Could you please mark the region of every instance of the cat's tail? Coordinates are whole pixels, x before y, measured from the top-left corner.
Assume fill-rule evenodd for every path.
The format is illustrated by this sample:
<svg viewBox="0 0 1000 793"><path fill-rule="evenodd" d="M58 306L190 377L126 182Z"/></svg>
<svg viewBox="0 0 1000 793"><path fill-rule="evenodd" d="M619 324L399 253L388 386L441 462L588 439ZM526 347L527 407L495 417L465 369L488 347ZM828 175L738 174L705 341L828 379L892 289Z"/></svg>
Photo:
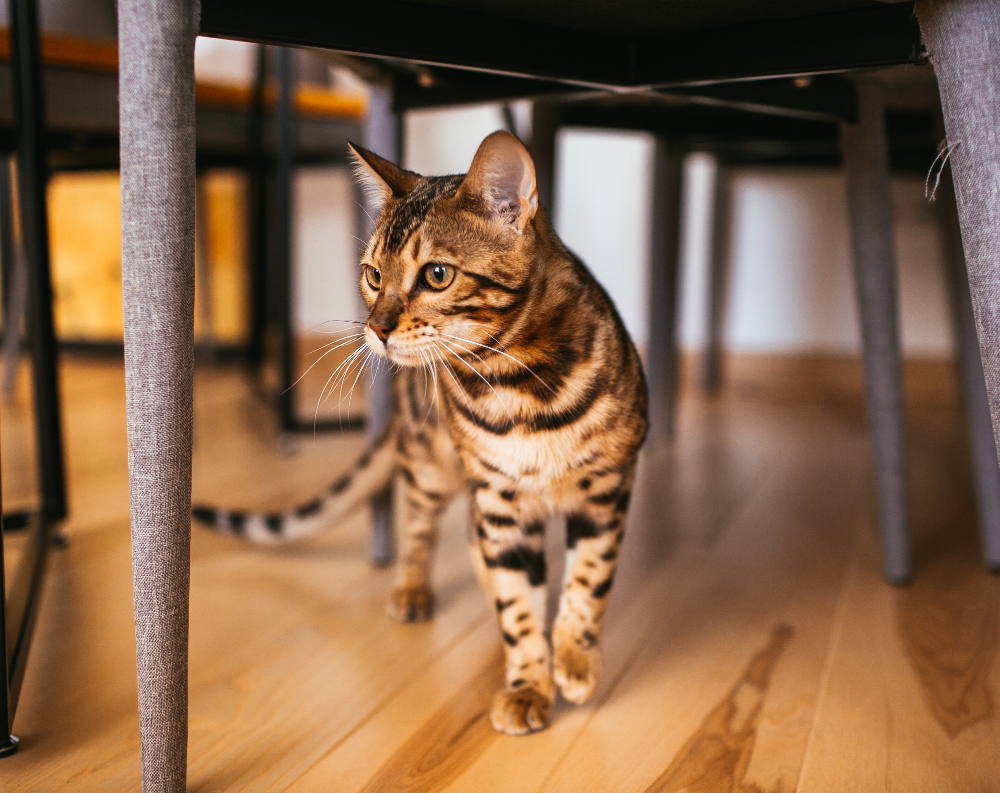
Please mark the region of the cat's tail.
<svg viewBox="0 0 1000 793"><path fill-rule="evenodd" d="M309 535L335 523L387 487L395 471L397 463L396 442L396 422L391 422L370 448L361 456L352 469L337 480L325 491L314 499L287 510L271 513L257 513L197 505L192 508L192 516L195 521L222 533L236 535L254 543L265 544L277 544Z"/></svg>

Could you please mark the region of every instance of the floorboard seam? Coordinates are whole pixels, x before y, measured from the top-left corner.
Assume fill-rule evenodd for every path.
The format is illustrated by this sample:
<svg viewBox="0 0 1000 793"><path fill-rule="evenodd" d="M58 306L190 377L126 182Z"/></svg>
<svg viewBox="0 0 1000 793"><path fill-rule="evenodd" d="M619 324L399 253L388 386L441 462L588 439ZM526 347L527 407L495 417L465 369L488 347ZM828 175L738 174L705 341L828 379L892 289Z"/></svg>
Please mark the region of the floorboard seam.
<svg viewBox="0 0 1000 793"><path fill-rule="evenodd" d="M853 533L851 551L841 584L834 615L827 652L817 691L816 703L794 791L800 790L814 742L814 738L820 716L827 693L834 662L846 618L851 590L858 575L860 564L860 546L857 527Z"/></svg>
<svg viewBox="0 0 1000 793"><path fill-rule="evenodd" d="M409 684L418 677L434 663L460 644L489 619L489 615L479 619L471 621L465 630L460 633L447 645L428 657L427 661L399 683L392 691L382 698L372 709L325 752L317 758L297 776L285 789L290 790L315 767L347 741L374 718Z"/></svg>

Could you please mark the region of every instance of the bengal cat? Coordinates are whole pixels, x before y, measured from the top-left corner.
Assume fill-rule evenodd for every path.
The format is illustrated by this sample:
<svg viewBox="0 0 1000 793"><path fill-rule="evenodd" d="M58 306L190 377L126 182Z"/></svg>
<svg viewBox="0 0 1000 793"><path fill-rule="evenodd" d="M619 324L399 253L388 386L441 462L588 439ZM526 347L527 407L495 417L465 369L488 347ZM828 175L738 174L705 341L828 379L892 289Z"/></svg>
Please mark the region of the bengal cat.
<svg viewBox="0 0 1000 793"><path fill-rule="evenodd" d="M422 177L355 146L358 174L379 214L361 261L361 290L370 312L363 334L369 348L401 367L395 382L395 413L386 431L353 470L320 498L278 515L250 515L198 507L195 517L221 530L266 543L297 537L330 523L380 491L397 472L403 484L406 508L389 614L403 622L428 620L434 607L428 571L442 513L451 498L463 488L471 493L474 509L470 545L477 574L495 609L505 651L507 685L495 696L490 717L496 730L516 736L546 727L558 686L566 700L579 704L592 697L601 673L600 634L623 532L638 451L647 430L646 386L639 358L609 297L579 260L563 246L538 202L534 166L526 148L511 134L496 131L481 143L467 175ZM556 513L568 516L566 573L550 645L545 626L546 576L543 535L545 518Z"/></svg>

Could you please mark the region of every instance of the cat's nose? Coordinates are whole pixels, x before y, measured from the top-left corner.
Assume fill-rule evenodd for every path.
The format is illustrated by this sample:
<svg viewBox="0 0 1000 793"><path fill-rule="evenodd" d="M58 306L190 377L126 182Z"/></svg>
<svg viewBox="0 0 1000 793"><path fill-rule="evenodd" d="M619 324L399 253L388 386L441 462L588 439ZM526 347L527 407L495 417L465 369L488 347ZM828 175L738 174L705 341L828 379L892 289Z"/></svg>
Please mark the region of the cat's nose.
<svg viewBox="0 0 1000 793"><path fill-rule="evenodd" d="M368 326L383 343L385 343L389 335L398 325L397 319L393 317L385 317L376 319L369 320Z"/></svg>

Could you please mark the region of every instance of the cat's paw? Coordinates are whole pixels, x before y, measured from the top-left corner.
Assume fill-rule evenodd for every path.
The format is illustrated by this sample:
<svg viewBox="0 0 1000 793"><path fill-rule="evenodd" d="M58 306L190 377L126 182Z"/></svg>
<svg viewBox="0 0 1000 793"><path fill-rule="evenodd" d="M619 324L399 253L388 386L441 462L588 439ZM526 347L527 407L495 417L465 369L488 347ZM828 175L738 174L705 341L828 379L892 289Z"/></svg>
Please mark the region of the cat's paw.
<svg viewBox="0 0 1000 793"><path fill-rule="evenodd" d="M433 616L434 606L434 595L427 587L397 587L392 593L390 597L387 610L390 617L398 622L423 622L428 620Z"/></svg>
<svg viewBox="0 0 1000 793"><path fill-rule="evenodd" d="M524 735L544 729L548 724L553 703L553 696L546 696L536 689L528 686L517 688L510 688L499 691L493 701L490 713L491 724L497 731L514 736Z"/></svg>
<svg viewBox="0 0 1000 793"><path fill-rule="evenodd" d="M553 677L564 698L573 704L581 704L589 700L595 692L600 679L602 667L602 659L599 647L593 646L586 649L574 642L561 645L557 644L554 652Z"/></svg>

